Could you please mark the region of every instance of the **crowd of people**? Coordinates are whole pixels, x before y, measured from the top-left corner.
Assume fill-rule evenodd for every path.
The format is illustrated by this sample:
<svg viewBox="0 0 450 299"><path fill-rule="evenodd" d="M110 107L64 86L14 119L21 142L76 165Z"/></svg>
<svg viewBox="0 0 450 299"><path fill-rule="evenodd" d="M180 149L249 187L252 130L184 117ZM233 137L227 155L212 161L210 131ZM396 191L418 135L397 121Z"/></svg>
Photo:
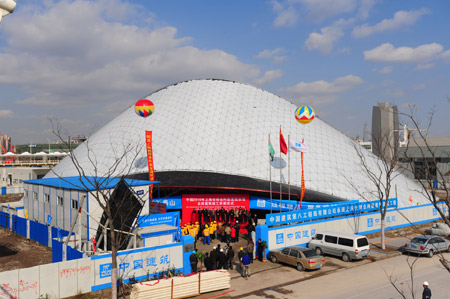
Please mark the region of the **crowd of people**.
<svg viewBox="0 0 450 299"><path fill-rule="evenodd" d="M213 247L212 251L204 253L204 258L203 263L207 271L217 270L219 269L232 270L234 267L234 263L235 253L232 247L227 245L223 249L219 243L218 245ZM249 248L245 251L243 247L240 247L238 254L239 265L243 270L243 266L247 266L253 262L252 253L253 247ZM195 249L190 256L191 272L198 272L198 264L199 260Z"/></svg>
<svg viewBox="0 0 450 299"><path fill-rule="evenodd" d="M248 239L251 239L251 233L255 231L255 227L257 224L257 218L256 214L251 217L249 212L245 209L226 210L224 208L214 211L206 209L200 210L194 213L202 216L197 219L201 220L184 224L181 229L183 235L189 235L193 236L196 242L203 237L203 243L209 245L212 240L217 239L221 242L228 243L234 243L239 241L239 237L241 233L245 233L248 235ZM218 216L217 220L207 221L213 219L210 215L214 215ZM239 221L241 217L244 222Z"/></svg>
<svg viewBox="0 0 450 299"><path fill-rule="evenodd" d="M210 211L206 209L199 210L195 213L202 216L194 222L188 223L182 226L182 233L185 235L190 235L194 237L194 252L190 257L191 268L192 272L198 272L198 265L205 267L207 271L222 269L231 270L237 265L237 269L243 276L246 269L249 277L249 265L256 259L263 261L263 249L260 238L255 245L255 229L258 222L257 214L251 215L247 210L243 209L226 210L222 209L214 211ZM203 245L211 245L212 240L218 240L219 244L213 246L212 250L203 250L205 254L199 255L204 259L200 262L197 250L197 241L203 241ZM242 243L241 234L246 234L245 240L247 244L239 248L237 255L237 263L235 263L235 251L231 245L238 242ZM240 215L245 222L242 225L239 219ZM215 215L219 218L211 218L211 215Z"/></svg>

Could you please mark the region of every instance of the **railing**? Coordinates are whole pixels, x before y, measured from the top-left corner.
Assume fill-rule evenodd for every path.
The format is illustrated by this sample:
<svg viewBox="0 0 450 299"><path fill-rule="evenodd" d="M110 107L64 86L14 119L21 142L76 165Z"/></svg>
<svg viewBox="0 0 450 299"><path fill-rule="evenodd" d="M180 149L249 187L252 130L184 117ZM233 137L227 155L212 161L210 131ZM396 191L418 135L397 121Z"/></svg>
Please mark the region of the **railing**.
<svg viewBox="0 0 450 299"><path fill-rule="evenodd" d="M48 161L41 160L35 161L29 160L27 161L0 161L0 166L6 167L7 166L39 166L52 165L56 165L62 160L46 160Z"/></svg>

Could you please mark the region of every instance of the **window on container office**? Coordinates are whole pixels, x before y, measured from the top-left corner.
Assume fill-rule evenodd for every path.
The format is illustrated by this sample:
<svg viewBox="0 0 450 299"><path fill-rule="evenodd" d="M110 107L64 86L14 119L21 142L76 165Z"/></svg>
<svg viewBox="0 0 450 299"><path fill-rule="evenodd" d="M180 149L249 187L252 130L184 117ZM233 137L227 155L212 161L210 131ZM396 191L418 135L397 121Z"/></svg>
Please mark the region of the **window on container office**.
<svg viewBox="0 0 450 299"><path fill-rule="evenodd" d="M38 200L38 193L33 191L33 198L34 200Z"/></svg>
<svg viewBox="0 0 450 299"><path fill-rule="evenodd" d="M57 204L61 206L63 206L63 197L61 196L57 196Z"/></svg>
<svg viewBox="0 0 450 299"><path fill-rule="evenodd" d="M46 193L45 192L44 197L45 202L48 202L46 203L50 202L50 195Z"/></svg>
<svg viewBox="0 0 450 299"><path fill-rule="evenodd" d="M72 208L78 210L78 200L76 199L72 199Z"/></svg>

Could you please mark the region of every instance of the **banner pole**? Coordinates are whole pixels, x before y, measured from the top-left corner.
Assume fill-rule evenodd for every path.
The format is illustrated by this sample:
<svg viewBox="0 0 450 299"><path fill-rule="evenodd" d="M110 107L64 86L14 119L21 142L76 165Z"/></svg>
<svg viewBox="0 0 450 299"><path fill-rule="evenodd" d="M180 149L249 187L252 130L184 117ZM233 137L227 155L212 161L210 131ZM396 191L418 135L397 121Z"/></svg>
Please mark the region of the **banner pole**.
<svg viewBox="0 0 450 299"><path fill-rule="evenodd" d="M301 185L300 203L300 210L302 207L302 201L304 196L305 190L304 172L303 161L303 152L301 152L301 166L302 170ZM304 143L304 137L302 140L302 143Z"/></svg>
<svg viewBox="0 0 450 299"><path fill-rule="evenodd" d="M280 146L280 214L282 211L282 168L281 170L282 166L281 151L281 146ZM281 124L280 126L280 133L281 131ZM280 144L281 144L281 138L280 140Z"/></svg>
<svg viewBox="0 0 450 299"><path fill-rule="evenodd" d="M271 172L271 158L269 154L269 171L270 187L270 212L272 215L272 189ZM270 133L269 135L269 142L270 140Z"/></svg>
<svg viewBox="0 0 450 299"><path fill-rule="evenodd" d="M290 190L290 150L288 150L288 209L289 213L291 211L290 207L290 199L291 195ZM288 146L289 148L290 140L290 135L288 135Z"/></svg>

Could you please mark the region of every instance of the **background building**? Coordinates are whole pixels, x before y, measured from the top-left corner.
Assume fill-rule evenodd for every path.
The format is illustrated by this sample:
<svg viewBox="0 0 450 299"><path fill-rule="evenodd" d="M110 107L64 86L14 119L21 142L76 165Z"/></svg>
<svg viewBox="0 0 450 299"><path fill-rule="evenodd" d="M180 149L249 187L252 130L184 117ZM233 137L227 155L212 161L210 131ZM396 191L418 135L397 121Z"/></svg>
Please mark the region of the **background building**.
<svg viewBox="0 0 450 299"><path fill-rule="evenodd" d="M435 188L441 188L444 180L449 187L450 181L450 137L426 137L426 143L430 146L430 151L426 148L424 139L409 139L409 147L400 147L399 162L408 170L404 172L413 179L430 181L435 180L435 186L429 186Z"/></svg>
<svg viewBox="0 0 450 299"><path fill-rule="evenodd" d="M372 114L372 151L375 155L389 159L397 157L397 151L399 144L399 120L397 106L392 106L386 102L382 102L373 107Z"/></svg>

